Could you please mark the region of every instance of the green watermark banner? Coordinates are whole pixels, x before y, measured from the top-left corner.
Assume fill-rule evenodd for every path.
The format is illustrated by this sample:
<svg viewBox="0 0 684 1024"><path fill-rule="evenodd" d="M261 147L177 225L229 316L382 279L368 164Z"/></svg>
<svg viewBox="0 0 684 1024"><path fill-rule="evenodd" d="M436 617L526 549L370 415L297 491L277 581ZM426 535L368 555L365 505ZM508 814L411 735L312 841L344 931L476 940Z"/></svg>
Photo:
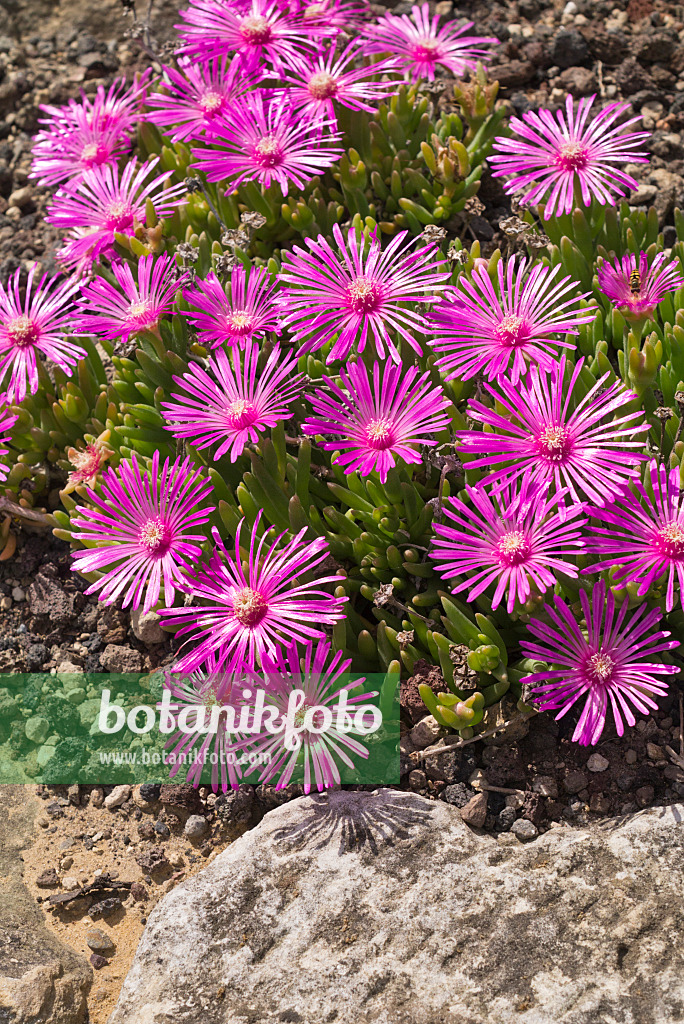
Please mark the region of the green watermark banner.
<svg viewBox="0 0 684 1024"><path fill-rule="evenodd" d="M336 784L397 784L399 780L399 675L293 676L289 673L268 677L257 672L184 675L166 670L145 674L0 674L0 783L103 784L178 782L223 789L245 783L279 785L303 783L313 789Z"/></svg>

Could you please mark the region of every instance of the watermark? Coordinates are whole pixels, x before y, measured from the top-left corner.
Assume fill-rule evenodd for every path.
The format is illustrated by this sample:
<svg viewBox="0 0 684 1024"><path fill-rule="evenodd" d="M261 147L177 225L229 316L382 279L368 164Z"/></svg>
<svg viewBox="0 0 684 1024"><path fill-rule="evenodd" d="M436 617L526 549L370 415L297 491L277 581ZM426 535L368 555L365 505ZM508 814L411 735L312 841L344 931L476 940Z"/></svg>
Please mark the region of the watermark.
<svg viewBox="0 0 684 1024"><path fill-rule="evenodd" d="M0 706L0 783L41 782L52 784L110 784L175 781L224 790L242 784L282 786L297 783L313 790L339 784L393 784L399 781L398 675L373 674L363 677L281 673L269 676L255 672L178 674L168 670L144 674L135 674L3 675L0 679Z"/></svg>

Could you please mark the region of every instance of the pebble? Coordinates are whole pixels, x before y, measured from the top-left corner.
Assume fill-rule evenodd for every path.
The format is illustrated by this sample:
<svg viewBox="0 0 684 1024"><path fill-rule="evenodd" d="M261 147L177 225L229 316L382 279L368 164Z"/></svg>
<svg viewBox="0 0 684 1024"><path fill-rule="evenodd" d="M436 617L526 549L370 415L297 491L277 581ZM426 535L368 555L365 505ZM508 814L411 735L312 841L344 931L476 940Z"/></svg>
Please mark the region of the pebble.
<svg viewBox="0 0 684 1024"><path fill-rule="evenodd" d="M86 934L86 942L89 948L95 952L108 955L114 952L116 945L109 935L100 929L95 928L89 930Z"/></svg>
<svg viewBox="0 0 684 1024"><path fill-rule="evenodd" d="M203 816L197 815L190 815L187 820L184 829L184 834L186 838L193 840L203 838L206 834L209 828L208 822Z"/></svg>
<svg viewBox="0 0 684 1024"><path fill-rule="evenodd" d="M586 787L588 780L586 774L580 771L570 771L566 776L563 783L566 792L571 795L579 792Z"/></svg>
<svg viewBox="0 0 684 1024"><path fill-rule="evenodd" d="M15 602L20 603L25 600L25 594L24 590L20 587L14 587L12 591L12 597Z"/></svg>
<svg viewBox="0 0 684 1024"><path fill-rule="evenodd" d="M59 885L59 878L54 868L48 868L41 873L36 880L36 885L41 888L52 888Z"/></svg>
<svg viewBox="0 0 684 1024"><path fill-rule="evenodd" d="M587 759L587 766L588 770L594 773L598 773L606 771L610 765L609 761L599 753L594 753Z"/></svg>
<svg viewBox="0 0 684 1024"><path fill-rule="evenodd" d="M536 837L538 833L536 826L531 822L525 819L518 819L512 824L510 831L521 841L528 841Z"/></svg>
<svg viewBox="0 0 684 1024"><path fill-rule="evenodd" d="M161 626L161 617L155 612L151 611L143 614L140 609L134 609L131 613L131 626L134 633L138 640L148 645L154 645L163 643L171 639L171 634L164 631Z"/></svg>
<svg viewBox="0 0 684 1024"><path fill-rule="evenodd" d="M539 776L532 780L532 791L542 796L557 800L559 794L556 780L552 777L548 776Z"/></svg>
<svg viewBox="0 0 684 1024"><path fill-rule="evenodd" d="M416 724L409 732L409 736L410 740L413 745L414 750L422 750L430 746L447 733L446 730L439 724L433 716L429 715Z"/></svg>
<svg viewBox="0 0 684 1024"><path fill-rule="evenodd" d="M638 806L643 808L649 806L653 800L655 795L654 786L643 786L636 790L635 796Z"/></svg>
<svg viewBox="0 0 684 1024"><path fill-rule="evenodd" d="M488 806L488 792L480 792L471 798L464 806L460 808L460 815L462 820L473 827L480 828L484 826L487 814Z"/></svg>
<svg viewBox="0 0 684 1024"><path fill-rule="evenodd" d="M104 807L110 810L114 809L122 805L129 797L131 793L131 785L120 785L115 787L113 791L104 799Z"/></svg>
<svg viewBox="0 0 684 1024"><path fill-rule="evenodd" d="M657 761L662 761L666 760L666 755L662 748L658 745L649 741L646 748L648 757L652 760Z"/></svg>
<svg viewBox="0 0 684 1024"><path fill-rule="evenodd" d="M104 793L101 787L96 787L91 791L90 798L90 803L92 807L97 808L101 807L104 802Z"/></svg>
<svg viewBox="0 0 684 1024"><path fill-rule="evenodd" d="M73 865L73 857L68 856L61 859L59 867L61 871L68 871Z"/></svg>
<svg viewBox="0 0 684 1024"><path fill-rule="evenodd" d="M628 749L625 753L624 757L627 764L631 765L637 763L637 755L636 751L632 749Z"/></svg>
<svg viewBox="0 0 684 1024"><path fill-rule="evenodd" d="M413 769L408 776L409 784L413 790L421 790L427 787L427 776L425 772L419 769Z"/></svg>
<svg viewBox="0 0 684 1024"><path fill-rule="evenodd" d="M71 876L63 877L62 884L62 888L66 891L73 891L79 888L79 882L75 877Z"/></svg>

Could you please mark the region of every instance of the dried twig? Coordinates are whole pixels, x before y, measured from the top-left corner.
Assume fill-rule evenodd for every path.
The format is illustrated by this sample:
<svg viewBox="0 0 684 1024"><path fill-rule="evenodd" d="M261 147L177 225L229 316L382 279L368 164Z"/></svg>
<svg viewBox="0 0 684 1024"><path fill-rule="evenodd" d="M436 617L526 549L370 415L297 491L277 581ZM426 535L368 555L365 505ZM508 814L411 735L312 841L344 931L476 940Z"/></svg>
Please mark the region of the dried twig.
<svg viewBox="0 0 684 1024"><path fill-rule="evenodd" d="M521 720L527 720L537 715L539 713L535 710L522 715L512 718L498 726L478 734L469 739L460 740L448 745L430 747L418 753L418 760L422 762L428 757L435 756L461 748L503 731L512 724Z"/></svg>

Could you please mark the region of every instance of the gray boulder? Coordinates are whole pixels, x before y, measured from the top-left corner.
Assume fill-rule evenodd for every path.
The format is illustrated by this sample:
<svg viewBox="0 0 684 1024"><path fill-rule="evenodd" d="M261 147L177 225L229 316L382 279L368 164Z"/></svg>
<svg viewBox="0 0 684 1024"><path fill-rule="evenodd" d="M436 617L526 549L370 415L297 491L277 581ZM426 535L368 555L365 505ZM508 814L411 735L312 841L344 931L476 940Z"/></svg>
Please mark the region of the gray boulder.
<svg viewBox="0 0 684 1024"><path fill-rule="evenodd" d="M655 809L587 829L556 828L526 845L507 832L496 839L471 832L455 807L408 793L382 789L372 792L340 792L301 798L275 809L198 874L167 895L153 911L109 1024L243 1024L289 1021L305 1024L579 1024L616 1021L626 1024L667 1024L680 1019L684 1002L684 948L677 938L682 932L681 868L684 854L684 807Z"/></svg>

